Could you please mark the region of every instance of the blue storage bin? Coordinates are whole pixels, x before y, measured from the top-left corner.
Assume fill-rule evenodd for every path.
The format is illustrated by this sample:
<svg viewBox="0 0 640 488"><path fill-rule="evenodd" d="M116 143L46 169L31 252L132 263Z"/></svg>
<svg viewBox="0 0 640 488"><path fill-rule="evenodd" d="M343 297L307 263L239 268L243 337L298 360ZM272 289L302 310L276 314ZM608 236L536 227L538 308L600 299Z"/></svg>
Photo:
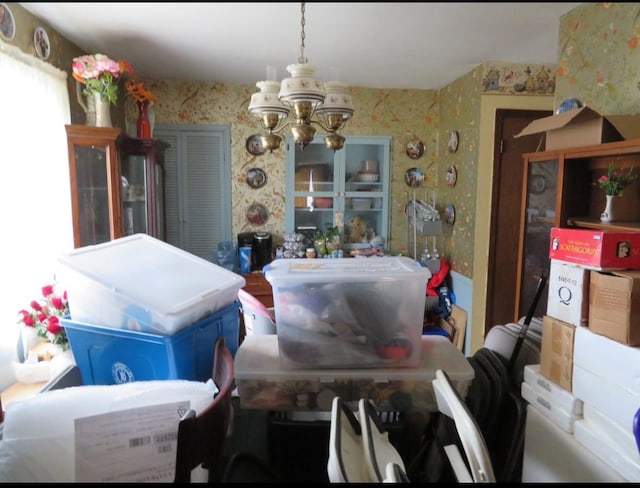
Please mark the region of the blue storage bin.
<svg viewBox="0 0 640 488"><path fill-rule="evenodd" d="M76 362L82 374L83 385L106 385L148 380L179 379L198 381L206 381L211 377L215 343L219 336L224 336L226 345L234 357L239 345L239 303L235 300L231 305L211 314L170 336L120 329L74 321L68 316L61 320L61 324L65 329Z"/></svg>

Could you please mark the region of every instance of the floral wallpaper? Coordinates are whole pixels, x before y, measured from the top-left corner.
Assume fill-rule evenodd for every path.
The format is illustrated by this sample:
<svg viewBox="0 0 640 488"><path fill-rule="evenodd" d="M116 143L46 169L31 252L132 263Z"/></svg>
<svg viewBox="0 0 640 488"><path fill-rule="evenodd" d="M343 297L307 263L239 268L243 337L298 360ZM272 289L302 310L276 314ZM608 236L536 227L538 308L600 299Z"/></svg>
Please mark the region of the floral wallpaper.
<svg viewBox="0 0 640 488"><path fill-rule="evenodd" d="M556 71L557 85L555 98L557 107L562 100L575 97L584 104L603 114L613 115L640 114L640 3L629 3L592 3L579 6L560 19L558 58Z"/></svg>
<svg viewBox="0 0 640 488"><path fill-rule="evenodd" d="M421 168L426 175L423 187L417 190L416 198L426 198L433 191L441 214L450 203L457 210L454 226L446 226L437 242L438 250L452 263L452 270L472 279L475 211L476 198L486 189L476 188L481 100L484 95L548 96L553 93L556 107L565 98L576 98L600 112L610 114L640 113L640 56L639 3L584 3L559 19L558 63L554 66L506 63L487 61L439 90L382 90L351 87L356 113L343 132L344 135L392 135L390 238L388 246L392 253L407 253L404 207L413 194L404 183L404 173L411 167ZM160 97L154 108L157 123L212 124L230 125L231 131L233 221L233 234L252 229L245 216L246 209L252 202L260 202L267 206L271 218L259 229L272 232L276 243L281 239L284 227L284 149L260 156L252 156L244 149L247 137L260 131L259 123L248 114L247 105L256 86L227 86L215 83L195 84L157 80L143 80ZM16 36L9 42L33 54L33 32L38 25L43 25L49 34L51 49L50 63L69 72L72 58L84 53L53 30L33 17L17 3L8 3L16 19ZM133 108L122 96L112 114L114 125L126 128L125 117L133 118ZM246 170L257 166L267 173L267 185L254 190L245 183ZM84 124L84 114L76 99L75 84L69 75L69 88L73 123ZM409 159L404 150L405 143L414 138L420 139L426 147L424 156L417 160ZM459 133L459 149L452 154L447 148L448 135L453 129ZM458 178L455 187L448 187L445 178L449 166L456 166Z"/></svg>
<svg viewBox="0 0 640 488"><path fill-rule="evenodd" d="M285 224L284 217L285 191L285 144L272 153L254 156L246 150L246 141L252 134L261 132L259 120L251 116L247 110L250 97L258 89L252 86L235 86L219 84L198 84L146 79L145 84L160 98L154 104L155 122L161 124L229 124L231 131L232 199L233 203L233 234L257 229L272 232L275 246L282 243ZM433 186L435 181L438 147L438 92L429 90L386 90L351 88L356 112L343 131L342 135L392 135L390 238L388 246L392 253L406 253L404 210L410 196L409 188L404 184L404 173L411 167L419 167L427 172L425 186ZM262 226L256 227L247 222L246 213L247 207L256 202L264 204L269 212L269 220ZM267 184L257 190L246 184L246 171L254 167L261 168L267 175ZM425 144L425 153L419 160L412 160L405 154L405 143L414 138L419 138ZM135 117L132 107L127 106L127 117Z"/></svg>

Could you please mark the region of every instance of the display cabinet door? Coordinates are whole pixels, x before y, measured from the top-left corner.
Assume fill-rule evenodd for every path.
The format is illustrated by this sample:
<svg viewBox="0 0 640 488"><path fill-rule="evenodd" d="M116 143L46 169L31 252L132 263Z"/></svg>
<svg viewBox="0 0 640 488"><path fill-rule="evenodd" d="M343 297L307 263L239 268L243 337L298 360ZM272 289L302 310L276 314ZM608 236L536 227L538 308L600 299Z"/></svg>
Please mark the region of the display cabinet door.
<svg viewBox="0 0 640 488"><path fill-rule="evenodd" d="M78 125L65 125L68 149L74 243L75 248L106 242L122 235L120 192L121 182L119 167L119 155L116 144L121 134L121 129Z"/></svg>
<svg viewBox="0 0 640 488"><path fill-rule="evenodd" d="M75 190L77 201L77 223L80 239L78 246L83 246L105 242L111 240L111 209L110 205L106 148L93 146L75 146Z"/></svg>
<svg viewBox="0 0 640 488"><path fill-rule="evenodd" d="M147 170L146 159L144 155L132 154L123 156L121 165L122 181L122 213L123 217L122 228L123 235L131 235L135 233L149 233L150 228L148 200L149 175Z"/></svg>
<svg viewBox="0 0 640 488"><path fill-rule="evenodd" d="M518 318L526 315L535 295L539 278L543 272L548 276L550 266L549 253L549 243L551 228L555 226L557 221L557 211L556 204L558 187L557 183L559 167L559 163L557 159L543 161L529 162L527 169L523 223L524 231L522 245L522 258L519 288L520 288L518 311ZM546 313L547 303L547 294L542 292L533 316L540 317Z"/></svg>

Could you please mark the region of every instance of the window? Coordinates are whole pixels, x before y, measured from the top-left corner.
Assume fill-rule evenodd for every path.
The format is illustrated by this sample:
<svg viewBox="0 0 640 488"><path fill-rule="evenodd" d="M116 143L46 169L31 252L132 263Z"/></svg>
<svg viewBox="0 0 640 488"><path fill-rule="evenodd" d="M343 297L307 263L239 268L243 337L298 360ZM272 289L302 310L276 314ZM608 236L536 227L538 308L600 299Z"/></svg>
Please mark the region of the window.
<svg viewBox="0 0 640 488"><path fill-rule="evenodd" d="M0 158L3 176L1 180L0 207L2 214L2 251L0 255L0 266L3 282L0 304L0 390L15 381L9 364L15 357L19 327L17 323L18 310L29 307L30 301L41 297L41 286L53 283L58 254L73 249L70 189L66 138L64 125L70 122L69 100L65 73L46 63L24 53L15 47L0 41L0 98L2 105L0 119Z"/></svg>

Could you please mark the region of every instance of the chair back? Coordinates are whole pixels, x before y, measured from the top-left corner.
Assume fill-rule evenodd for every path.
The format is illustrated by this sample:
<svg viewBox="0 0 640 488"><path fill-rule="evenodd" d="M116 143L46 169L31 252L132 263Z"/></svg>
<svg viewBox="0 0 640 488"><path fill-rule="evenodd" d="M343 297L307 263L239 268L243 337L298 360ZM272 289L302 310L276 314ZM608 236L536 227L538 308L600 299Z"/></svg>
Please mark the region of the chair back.
<svg viewBox="0 0 640 488"><path fill-rule="evenodd" d="M461 483L470 481L495 483L496 481L488 449L483 436L475 420L445 371L437 369L432 383L439 411L453 420L466 457L466 464L455 445L445 446L445 451L457 478ZM467 462L471 472L466 467Z"/></svg>
<svg viewBox="0 0 640 488"><path fill-rule="evenodd" d="M227 440L231 434L233 423L233 407L231 401L231 394L234 387L234 363L232 354L226 346L224 340L224 336L220 336L215 343L212 376L218 390L212 402L207 408L196 415L195 411L189 410L179 423L176 462L175 482L189 482L191 478L191 471L201 464L204 469L209 470L209 480L212 480L212 473L216 468Z"/></svg>
<svg viewBox="0 0 640 488"><path fill-rule="evenodd" d="M241 302L243 318L245 326L246 335L253 334L259 335L270 334L276 334L275 313L273 309L268 308L254 296L243 289L238 290L238 300Z"/></svg>

